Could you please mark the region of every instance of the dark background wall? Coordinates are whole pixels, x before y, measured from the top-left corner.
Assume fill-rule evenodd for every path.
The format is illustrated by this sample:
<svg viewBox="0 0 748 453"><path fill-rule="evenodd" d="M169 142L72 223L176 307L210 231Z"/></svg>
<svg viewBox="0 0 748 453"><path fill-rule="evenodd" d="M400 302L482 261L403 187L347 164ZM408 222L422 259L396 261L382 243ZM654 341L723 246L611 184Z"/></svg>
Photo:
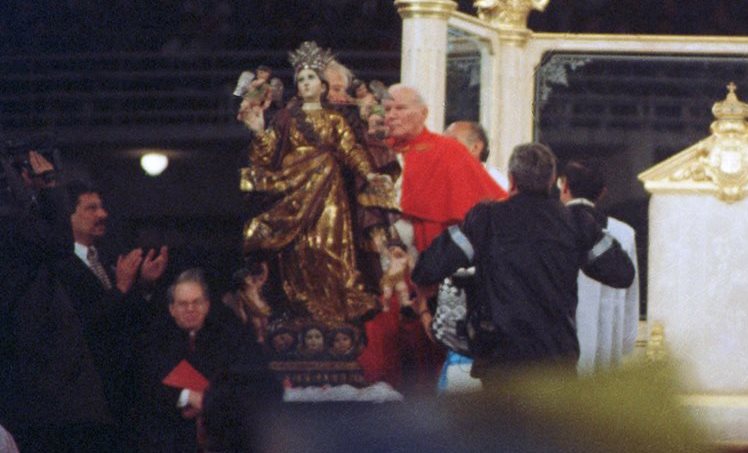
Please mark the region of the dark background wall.
<svg viewBox="0 0 748 453"><path fill-rule="evenodd" d="M400 44L400 21L392 0L116 0L105 2L94 0L5 0L0 7L0 54L155 51L167 53L212 50L290 49L303 40L317 40L320 44L338 49L382 50L398 51ZM529 27L535 31L594 32L616 33L745 35L748 31L748 2L741 0L551 0L544 13L532 12ZM473 0L458 0L459 10L473 14Z"/></svg>
<svg viewBox="0 0 748 453"><path fill-rule="evenodd" d="M230 95L239 72L267 63L289 88L292 82L286 52L308 39L330 48L362 79L395 82L399 76L401 21L391 0L128 0L102 2L95 0L10 0L0 3L0 133L4 139L29 137L42 133L53 135L61 152L66 178L85 178L102 187L112 218L112 237L119 246L170 244L175 252L174 269L196 264L208 267L221 286L241 263L238 246L245 207L238 191L238 170L250 136L234 119L239 100ZM702 1L552 0L545 13L531 13L529 26L535 31L739 35L748 32L748 0ZM138 159L146 148L168 149L172 158L169 168L158 178L147 177L139 168ZM459 9L472 14L472 1L459 1Z"/></svg>

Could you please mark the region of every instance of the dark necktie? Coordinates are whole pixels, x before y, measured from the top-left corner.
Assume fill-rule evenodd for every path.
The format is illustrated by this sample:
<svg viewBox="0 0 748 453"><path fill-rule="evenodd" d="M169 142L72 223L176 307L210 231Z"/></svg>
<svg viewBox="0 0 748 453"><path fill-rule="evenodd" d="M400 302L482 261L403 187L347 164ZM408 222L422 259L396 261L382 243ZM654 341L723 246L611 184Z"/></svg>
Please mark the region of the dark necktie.
<svg viewBox="0 0 748 453"><path fill-rule="evenodd" d="M190 331L188 336L189 338L189 352L195 352L195 344L196 332L194 331Z"/></svg>
<svg viewBox="0 0 748 453"><path fill-rule="evenodd" d="M92 271L101 282L104 287L108 290L112 288L111 282L108 277L103 266L99 260L98 255L96 250L93 246L88 248L87 255L89 266Z"/></svg>

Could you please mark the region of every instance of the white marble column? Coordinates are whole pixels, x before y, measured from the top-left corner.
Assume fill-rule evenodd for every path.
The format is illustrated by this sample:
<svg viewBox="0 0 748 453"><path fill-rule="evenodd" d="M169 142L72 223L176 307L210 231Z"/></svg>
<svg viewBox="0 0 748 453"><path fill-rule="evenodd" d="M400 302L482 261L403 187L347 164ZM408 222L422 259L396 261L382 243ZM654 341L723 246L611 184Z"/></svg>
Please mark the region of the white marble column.
<svg viewBox="0 0 748 453"><path fill-rule="evenodd" d="M429 109L429 115L427 119L427 126L431 131L441 132L444 127L444 110L446 95L447 18L458 7L453 0L396 0L395 5L403 20L401 68L401 83L414 87L423 95Z"/></svg>
<svg viewBox="0 0 748 453"><path fill-rule="evenodd" d="M532 10L543 11L550 0L514 0L502 2L474 2L481 20L495 28L498 38L498 48L492 62L495 76L492 86L491 99L482 98L482 102L491 102L496 104L495 117L491 119L491 138L496 139L492 145L491 163L506 172L507 163L513 149L518 144L528 142L532 139L533 113L534 62L528 59L528 44L532 42L532 32L527 27L527 19Z"/></svg>
<svg viewBox="0 0 748 453"><path fill-rule="evenodd" d="M505 170L511 153L516 145L532 141L532 135L534 71L534 66L527 64L527 54L524 42L515 40L509 35L500 36L500 44L497 59L501 69L498 73L496 96L494 100L498 119L495 125L498 129L498 141L492 148L491 163L501 169Z"/></svg>

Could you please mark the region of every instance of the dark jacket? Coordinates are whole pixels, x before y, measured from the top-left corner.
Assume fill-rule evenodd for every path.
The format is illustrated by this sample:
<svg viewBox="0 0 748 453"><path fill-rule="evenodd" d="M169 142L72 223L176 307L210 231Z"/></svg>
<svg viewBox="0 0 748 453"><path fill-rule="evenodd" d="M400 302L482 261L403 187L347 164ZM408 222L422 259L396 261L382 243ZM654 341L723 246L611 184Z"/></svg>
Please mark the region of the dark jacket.
<svg viewBox="0 0 748 453"><path fill-rule="evenodd" d="M59 263L74 255L69 220L70 214L63 189L57 188L41 190L37 203L24 213L2 222L0 233L0 369L0 422L11 431L36 426L67 426L75 424L105 424L111 421L102 388L102 383L95 367L91 352L85 339L83 323L72 299L66 290L58 270Z"/></svg>
<svg viewBox="0 0 748 453"><path fill-rule="evenodd" d="M70 254L58 263L57 273L82 322L83 334L93 358L97 370L102 379L108 406L117 423L128 425L132 416L132 401L135 396L135 385L133 371L133 355L135 347L135 340L154 316L154 304L145 300L141 292L135 287L126 295L115 288L107 290L86 264L76 254ZM114 275L110 275L111 282L115 281Z"/></svg>
<svg viewBox="0 0 748 453"><path fill-rule="evenodd" d="M468 213L463 224L446 231L421 255L412 275L413 281L420 285L437 283L461 267L476 266L476 283L470 299L485 308L486 316L493 325L493 345L487 356L476 361L476 374L480 375L480 363L507 364L531 361L576 361L579 351L574 318L577 302L577 275L580 267L591 276L613 286L631 285L633 277L633 266L625 253L614 252L617 244L605 236L593 217L581 210L572 212L555 199L540 195L518 194L505 201L479 204Z"/></svg>
<svg viewBox="0 0 748 453"><path fill-rule="evenodd" d="M213 304L202 329L197 332L194 342L195 349L191 350L188 332L182 330L167 315L153 323L140 338L136 350L136 366L139 398L137 420L138 437L141 443L139 451L170 452L196 451L196 421L182 418L180 410L176 406L181 390L163 385L162 379L184 359L211 382L221 373L230 370L242 370L247 373L264 373L267 367L261 348L228 309L219 304Z"/></svg>

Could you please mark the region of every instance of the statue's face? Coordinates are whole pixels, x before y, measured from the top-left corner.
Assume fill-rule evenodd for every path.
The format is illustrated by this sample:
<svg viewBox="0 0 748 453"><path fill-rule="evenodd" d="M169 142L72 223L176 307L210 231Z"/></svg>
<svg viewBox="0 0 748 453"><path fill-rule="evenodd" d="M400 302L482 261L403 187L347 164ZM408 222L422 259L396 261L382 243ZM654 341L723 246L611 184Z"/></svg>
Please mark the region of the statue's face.
<svg viewBox="0 0 748 453"><path fill-rule="evenodd" d="M323 86L322 82L316 72L311 69L302 69L297 75L297 87L299 96L306 102L319 102L320 100Z"/></svg>
<svg viewBox="0 0 748 453"><path fill-rule="evenodd" d="M257 77L256 75L257 80L268 81L268 80L270 76L270 72L263 70L257 70Z"/></svg>
<svg viewBox="0 0 748 453"><path fill-rule="evenodd" d="M353 345L352 339L347 333L343 332L337 332L333 339L332 351L337 355L341 355L345 354L350 351Z"/></svg>
<svg viewBox="0 0 748 453"><path fill-rule="evenodd" d="M362 83L356 89L356 94L357 98L363 98L369 93L368 89L366 85Z"/></svg>
<svg viewBox="0 0 748 453"><path fill-rule="evenodd" d="M290 333L284 332L273 336L272 341L273 349L277 352L285 352L289 350L293 346L294 342L294 337Z"/></svg>
<svg viewBox="0 0 748 453"><path fill-rule="evenodd" d="M324 337L322 333L319 329L313 328L305 332L304 339L304 344L308 352L322 352L324 349Z"/></svg>

